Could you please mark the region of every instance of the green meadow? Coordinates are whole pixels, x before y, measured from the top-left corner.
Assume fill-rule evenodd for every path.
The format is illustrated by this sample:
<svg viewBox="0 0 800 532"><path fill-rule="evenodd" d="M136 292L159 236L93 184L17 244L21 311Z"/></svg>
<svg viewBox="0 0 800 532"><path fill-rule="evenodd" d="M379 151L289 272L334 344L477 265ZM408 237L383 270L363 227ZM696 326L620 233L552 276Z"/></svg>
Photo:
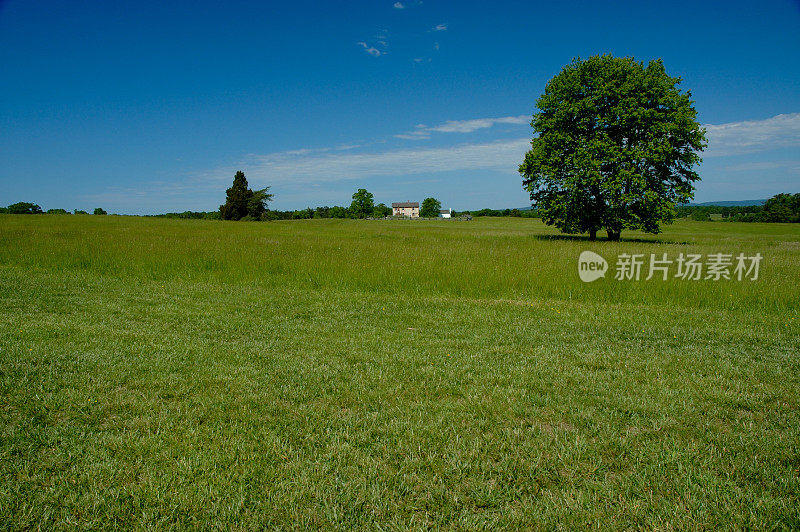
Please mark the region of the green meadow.
<svg viewBox="0 0 800 532"><path fill-rule="evenodd" d="M252 223L103 216L0 215L0 528L53 530L78 528L227 529L586 529L798 529L800 523L800 225L678 221L656 236L626 231L620 243L565 236L533 219L481 218L470 221L314 220ZM614 280L615 260L619 254L762 254L758 280L646 280L646 263L640 280ZM585 284L578 277L578 255L587 249L609 261L607 277Z"/></svg>

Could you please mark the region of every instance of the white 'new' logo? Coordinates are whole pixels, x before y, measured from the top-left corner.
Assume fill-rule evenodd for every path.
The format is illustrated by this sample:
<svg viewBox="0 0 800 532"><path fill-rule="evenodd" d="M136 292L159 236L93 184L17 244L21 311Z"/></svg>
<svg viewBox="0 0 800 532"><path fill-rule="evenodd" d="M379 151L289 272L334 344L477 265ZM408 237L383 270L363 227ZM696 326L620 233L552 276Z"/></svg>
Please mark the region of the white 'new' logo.
<svg viewBox="0 0 800 532"><path fill-rule="evenodd" d="M580 278L583 282L591 282L605 276L605 274L608 269L608 265L605 259L598 254L591 251L584 251L579 255L578 267L578 271Z"/></svg>

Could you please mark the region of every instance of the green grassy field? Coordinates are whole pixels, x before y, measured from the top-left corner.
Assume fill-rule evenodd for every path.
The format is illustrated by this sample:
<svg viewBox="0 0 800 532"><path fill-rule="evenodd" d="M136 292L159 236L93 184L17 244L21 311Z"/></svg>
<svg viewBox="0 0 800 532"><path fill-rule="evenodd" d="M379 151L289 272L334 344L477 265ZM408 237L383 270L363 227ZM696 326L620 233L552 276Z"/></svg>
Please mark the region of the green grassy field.
<svg viewBox="0 0 800 532"><path fill-rule="evenodd" d="M538 221L512 218L429 222L333 220L245 223L90 216L2 216L0 227L0 528L367 528L396 529L423 528L720 528L795 529L800 527L800 226L679 221L659 236L625 233L618 244L561 237ZM613 263L619 253L760 253L764 256L758 281L615 281L612 275L587 285L577 278L578 254L588 248Z"/></svg>

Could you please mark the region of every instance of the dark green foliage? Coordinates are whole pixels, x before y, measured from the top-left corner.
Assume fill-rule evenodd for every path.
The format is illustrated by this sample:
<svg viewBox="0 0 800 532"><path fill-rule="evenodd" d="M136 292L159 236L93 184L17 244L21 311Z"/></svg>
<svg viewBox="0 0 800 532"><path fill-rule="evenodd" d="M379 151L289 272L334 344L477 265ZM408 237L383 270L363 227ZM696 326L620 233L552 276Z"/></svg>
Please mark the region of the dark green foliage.
<svg viewBox="0 0 800 532"><path fill-rule="evenodd" d="M307 209L297 210L293 212L292 219L310 219L314 217L315 210L309 208L305 208Z"/></svg>
<svg viewBox="0 0 800 532"><path fill-rule="evenodd" d="M253 191L247 205L247 210L248 216L257 219L263 219L268 207L268 202L272 200L274 194L268 194L269 186L264 188Z"/></svg>
<svg viewBox="0 0 800 532"><path fill-rule="evenodd" d="M420 217L430 218L439 217L440 213L441 206L441 202L434 198L430 197L423 200L420 211Z"/></svg>
<svg viewBox="0 0 800 532"><path fill-rule="evenodd" d="M392 211L391 207L386 206L383 202L374 207L373 212L373 217L380 218L386 217L392 215Z"/></svg>
<svg viewBox="0 0 800 532"><path fill-rule="evenodd" d="M40 206L36 204L28 202L19 202L8 206L6 212L10 214L40 214L43 212Z"/></svg>
<svg viewBox="0 0 800 532"><path fill-rule="evenodd" d="M794 194L787 194L779 194L767 200L763 209L763 221L768 222L779 222L786 223L793 222L795 223L800 222L800 193Z"/></svg>
<svg viewBox="0 0 800 532"><path fill-rule="evenodd" d="M95 208L93 214L96 215L107 215L107 213L104 209L97 207L99 208Z"/></svg>
<svg viewBox="0 0 800 532"><path fill-rule="evenodd" d="M678 87L681 80L667 75L661 60L650 61L646 67L632 58L616 58L606 54L584 60L576 59L551 80L537 102L538 112L531 121L535 136L519 170L523 177L523 184L545 222L567 233L588 232L593 239L599 230L606 229L610 239L618 239L622 229L638 229L657 234L661 222L670 223L674 216L674 205L689 201L693 196L693 183L700 178L693 169L701 160L697 153L705 147L705 133L698 123L690 92L683 93Z"/></svg>
<svg viewBox="0 0 800 532"><path fill-rule="evenodd" d="M328 214L328 218L347 218L349 215L348 209L346 207L338 206L334 206L329 209Z"/></svg>
<svg viewBox="0 0 800 532"><path fill-rule="evenodd" d="M187 211L180 213L167 213L154 216L158 217L174 219L205 219L218 220L220 219L220 215L219 211L202 212Z"/></svg>
<svg viewBox="0 0 800 532"><path fill-rule="evenodd" d="M337 206L329 207L324 205L323 207L309 208L292 211L285 211L269 210L259 219L266 220L284 220L303 219L346 218L352 217L348 208Z"/></svg>
<svg viewBox="0 0 800 532"><path fill-rule="evenodd" d="M77 209L73 210L74 214L88 214L88 212L83 210Z"/></svg>
<svg viewBox="0 0 800 532"><path fill-rule="evenodd" d="M374 204L373 194L364 189L359 189L352 196L353 200L350 207L350 214L355 218L365 218L372 215Z"/></svg>
<svg viewBox="0 0 800 532"><path fill-rule="evenodd" d="M220 206L219 211L221 219L228 220L239 220L243 219L252 220L269 219L266 213L268 209L267 205L273 198L273 194L268 193L269 187L253 191L248 187L248 183L244 173L238 170L234 177L232 186L226 192L226 203Z"/></svg>
<svg viewBox="0 0 800 532"><path fill-rule="evenodd" d="M253 195L251 189L249 189L247 180L243 172L237 171L234 177L232 186L226 190L226 203L220 206L220 214L222 219L227 220L239 220L247 215L249 203Z"/></svg>
<svg viewBox="0 0 800 532"><path fill-rule="evenodd" d="M64 209L59 208L55 208L53 209L49 209L47 210L47 214L70 214Z"/></svg>
<svg viewBox="0 0 800 532"><path fill-rule="evenodd" d="M539 218L540 216L535 209L522 210L516 209L507 209L499 210L486 208L484 209L469 211L461 211L457 214L468 214L477 217L511 217L534 218ZM456 216L455 210L450 216Z"/></svg>

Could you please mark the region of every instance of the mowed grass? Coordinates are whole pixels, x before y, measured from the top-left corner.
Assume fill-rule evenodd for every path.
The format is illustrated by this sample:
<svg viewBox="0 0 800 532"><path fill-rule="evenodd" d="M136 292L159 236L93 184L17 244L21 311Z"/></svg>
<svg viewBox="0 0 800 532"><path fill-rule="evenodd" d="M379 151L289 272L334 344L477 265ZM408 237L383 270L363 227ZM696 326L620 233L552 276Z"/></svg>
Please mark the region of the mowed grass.
<svg viewBox="0 0 800 532"><path fill-rule="evenodd" d="M800 528L800 267L800 226L678 222L657 236L627 233L619 244L562 237L536 220L479 218L471 222L321 220L245 223L88 216L5 216L0 216L0 527L5 528L274 528L405 529L424 528L690 528ZM680 253L762 253L758 281L615 281L612 273L618 253L667 253L673 260ZM586 248L604 255L612 269L606 278L587 285L577 278L577 256Z"/></svg>

